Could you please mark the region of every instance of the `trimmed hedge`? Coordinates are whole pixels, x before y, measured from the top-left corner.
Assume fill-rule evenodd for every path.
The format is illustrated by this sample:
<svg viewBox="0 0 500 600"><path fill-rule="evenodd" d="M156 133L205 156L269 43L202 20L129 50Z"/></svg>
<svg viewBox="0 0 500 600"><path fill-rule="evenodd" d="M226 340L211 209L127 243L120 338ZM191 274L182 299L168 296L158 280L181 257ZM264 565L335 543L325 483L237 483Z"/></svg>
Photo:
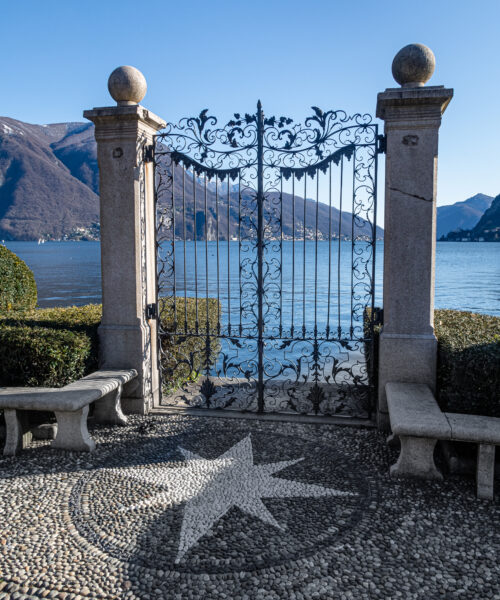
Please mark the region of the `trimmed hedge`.
<svg viewBox="0 0 500 600"><path fill-rule="evenodd" d="M0 315L0 386L61 387L97 369L98 360L98 345L97 328L101 319L101 305L88 305L79 307L41 309Z"/></svg>
<svg viewBox="0 0 500 600"><path fill-rule="evenodd" d="M207 300L198 298L198 336L191 335L196 332L196 304L194 298L187 298L187 329L189 336L174 332L183 331L185 326L185 305L184 298L176 297L177 324L175 323L174 304L172 298L160 298L159 313L163 335L160 360L161 360L164 380L163 385L167 391L175 389L187 381L195 381L204 370L207 358L206 335L207 307L209 328L212 342L208 359L210 365L214 365L220 350L220 344L217 340L218 304L217 299L211 298Z"/></svg>
<svg viewBox="0 0 500 600"><path fill-rule="evenodd" d="M0 312L31 310L35 308L37 301L37 289L33 273L24 262L16 255L4 246L0 244Z"/></svg>
<svg viewBox="0 0 500 600"><path fill-rule="evenodd" d="M444 411L500 417L500 317L450 310L435 310L435 332L438 339L438 367L437 388L438 402Z"/></svg>
<svg viewBox="0 0 500 600"><path fill-rule="evenodd" d="M438 342L437 387L437 399L442 411L500 417L500 317L453 310L440 309L435 311L435 332ZM375 340L374 373L378 372L378 344L383 318L383 309L376 308L374 335Z"/></svg>
<svg viewBox="0 0 500 600"><path fill-rule="evenodd" d="M102 305L88 305L79 307L61 307L0 314L0 386L61 387L98 369L98 336L97 331L102 315ZM199 338L175 334L173 304L171 300L160 299L160 315L163 331L168 334L162 338L161 362L168 389L177 387L187 380L195 380L203 369L205 362L206 303L204 299L198 299L199 325ZM220 348L216 338L217 304L216 299L208 299L209 328L214 335L209 360L215 362ZM187 298L188 331L195 332L195 299ZM184 298L177 298L178 320L183 325L177 325L177 330L184 325Z"/></svg>

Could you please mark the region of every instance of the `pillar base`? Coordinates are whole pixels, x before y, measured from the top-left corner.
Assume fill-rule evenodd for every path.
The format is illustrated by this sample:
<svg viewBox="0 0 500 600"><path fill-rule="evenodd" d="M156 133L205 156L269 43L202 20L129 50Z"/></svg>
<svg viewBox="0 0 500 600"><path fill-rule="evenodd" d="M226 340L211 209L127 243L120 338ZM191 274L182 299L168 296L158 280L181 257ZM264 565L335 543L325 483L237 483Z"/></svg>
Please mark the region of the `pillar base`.
<svg viewBox="0 0 500 600"><path fill-rule="evenodd" d="M159 405L160 399L159 389L157 389L141 398L127 397L122 397L121 402L122 409L125 415L133 414L146 415L155 407Z"/></svg>
<svg viewBox="0 0 500 600"><path fill-rule="evenodd" d="M123 386L121 404L124 414L147 414L154 405L158 403L159 391L156 383L159 379L156 360L152 361L151 356L154 355L150 346L150 342L154 342L147 324L138 322L135 326L108 324L101 324L98 331L100 342L100 369L135 369L139 376Z"/></svg>
<svg viewBox="0 0 500 600"><path fill-rule="evenodd" d="M428 385L434 394L436 387L437 352L437 338L433 335L406 335L386 333L382 332L380 336L379 349L379 376L377 422L379 429L386 431L390 430L390 425L385 388L386 383L394 381L405 383L419 383Z"/></svg>

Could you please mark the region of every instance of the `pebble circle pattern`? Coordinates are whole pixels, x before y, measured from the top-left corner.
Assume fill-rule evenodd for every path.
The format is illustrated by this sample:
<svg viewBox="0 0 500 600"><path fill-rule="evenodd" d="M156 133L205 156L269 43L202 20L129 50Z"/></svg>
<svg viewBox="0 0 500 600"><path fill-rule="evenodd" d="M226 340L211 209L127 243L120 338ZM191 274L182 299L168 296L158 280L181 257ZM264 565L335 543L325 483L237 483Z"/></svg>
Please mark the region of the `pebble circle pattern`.
<svg viewBox="0 0 500 600"><path fill-rule="evenodd" d="M113 557L147 567L202 573L221 573L235 571L249 571L283 564L315 553L319 548L336 543L376 507L376 483L345 456L326 445L290 436L257 433L253 435L254 464L262 464L305 458L275 476L353 493L352 497L294 498L263 499L264 504L284 529L280 530L234 507L216 523L181 560L179 564L175 564L184 509L183 504L167 507L153 504L136 510L126 510L159 493L160 489L130 478L119 457L105 468L86 474L79 479L71 494L71 517L76 528L85 539ZM137 443L129 449L135 466L153 465L165 468L182 468L183 459L176 447L181 446L207 458L216 458L245 437L247 431L236 429L223 437L201 432L193 441L184 436L154 440L146 444Z"/></svg>
<svg viewBox="0 0 500 600"><path fill-rule="evenodd" d="M220 418L157 415L131 418L127 427L90 426L98 448L91 454L57 451L41 440L17 457L0 457L0 600L31 600L38 597L62 600L213 600L373 600L500 599L500 496L492 502L476 500L473 479L446 474L444 481L398 480L389 477L388 468L397 459L397 451L387 446L384 434L374 429ZM275 518L290 524L283 534L238 509L233 509L190 549L178 564L173 559L175 544L166 536L181 526L182 506L166 510L157 505L144 512L144 525L133 511L124 519L119 506L154 493L135 481L110 475L110 471L128 470L149 460L153 464L173 465L182 462L179 446L212 459L251 433L255 464L267 464L285 456L306 459L272 476L362 491L354 503L338 498L263 499Z"/></svg>

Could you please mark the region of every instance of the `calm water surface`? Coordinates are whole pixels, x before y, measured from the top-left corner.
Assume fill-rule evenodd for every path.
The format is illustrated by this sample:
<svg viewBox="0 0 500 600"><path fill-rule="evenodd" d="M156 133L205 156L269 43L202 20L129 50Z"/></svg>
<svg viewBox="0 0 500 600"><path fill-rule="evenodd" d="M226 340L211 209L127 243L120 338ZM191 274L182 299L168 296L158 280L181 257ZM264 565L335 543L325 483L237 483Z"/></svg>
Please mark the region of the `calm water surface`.
<svg viewBox="0 0 500 600"><path fill-rule="evenodd" d="M100 244L96 242L49 242L39 245L35 242L5 242L6 246L27 263L34 273L38 288L39 307L78 305L101 302L100 267ZM436 307L467 310L500 316L500 243L446 243L437 243L436 276ZM320 241L318 280L319 294L328 288L328 244ZM376 303L381 305L381 284L383 257L383 243L379 241L377 245L376 268ZM237 241L230 244L232 288L237 285ZM342 242L345 252L341 250L343 272L348 272L350 261L349 242ZM227 264L227 244L221 244L221 265ZM347 313L349 294L342 293L342 312ZM285 254L291 252L291 247L284 243L284 262L291 263L290 257ZM188 262L193 253L193 242L188 242L186 257ZM193 296L192 282L186 281L187 295ZM198 255L198 260L204 265L204 255ZM203 271L199 276L199 281L204 281ZM296 253L300 251L300 244L296 244ZM209 273L210 288L214 284ZM179 283L183 292L183 281L181 277ZM306 266L306 272L309 277L310 271ZM308 261L312 255L308 251ZM331 286L335 283L332 277Z"/></svg>

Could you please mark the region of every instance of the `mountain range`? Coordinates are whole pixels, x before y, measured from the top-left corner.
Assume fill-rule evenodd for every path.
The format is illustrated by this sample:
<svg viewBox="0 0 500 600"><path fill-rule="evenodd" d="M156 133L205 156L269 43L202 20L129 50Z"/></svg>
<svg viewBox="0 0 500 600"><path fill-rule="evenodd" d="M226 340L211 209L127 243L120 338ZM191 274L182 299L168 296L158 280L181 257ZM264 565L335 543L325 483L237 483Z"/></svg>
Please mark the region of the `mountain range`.
<svg viewBox="0 0 500 600"><path fill-rule="evenodd" d="M0 116L0 239L13 240L60 239L87 239L98 235L99 208L98 187L98 170L93 125L89 123L63 123L47 125L34 125ZM194 239L195 228L197 239L203 236L205 224L209 238L215 240L218 211L219 239L224 240L236 236L239 229L238 194L232 191L228 208L224 183L217 201L215 185L210 185L207 190L207 209L206 222L201 200L204 194L203 182L196 177L193 187L193 178L188 173L184 193L186 220L186 239ZM341 212L331 207L331 222L327 204L318 203L319 240L327 238L331 227L333 237L349 238L352 232L352 215L348 212ZM308 198L304 204L303 198L295 196L295 233L299 238L303 235L305 214L305 236L313 238L316 216L316 203ZM283 193L283 233L285 237L293 236L292 195ZM176 214L176 238L184 236L183 214L184 208L177 199ZM354 224L355 236L371 237L370 224L357 218ZM175 194L178 199L182 198L182 167L176 167L175 180ZM241 225L242 239L253 235L249 219L242 218ZM242 207L252 202L250 193L242 191ZM266 206L278 206L276 194L270 194ZM276 237L278 232L269 227L267 235ZM195 213L193 188L198 200L198 205ZM383 229L377 228L377 238L383 238ZM170 201L169 197L160 198L160 203Z"/></svg>
<svg viewBox="0 0 500 600"><path fill-rule="evenodd" d="M64 123L48 125L33 125L2 116L0 120L0 238L10 240L58 239L79 227L88 227L99 220L98 173L93 127L90 123Z"/></svg>
<svg viewBox="0 0 500 600"><path fill-rule="evenodd" d="M437 207L437 240L453 231L473 229L479 221L484 213L490 206L494 197L479 193L466 200L450 205L441 206Z"/></svg>
<svg viewBox="0 0 500 600"><path fill-rule="evenodd" d="M475 226L469 229L460 229L450 232L441 239L448 241L473 241L500 242L500 194L493 199L491 204L481 217Z"/></svg>
<svg viewBox="0 0 500 600"><path fill-rule="evenodd" d="M229 196L226 182L219 184L218 195L215 185L207 185L205 210L205 190L202 178L196 178L194 187L191 175L186 176L183 184L181 167L175 167L174 179L175 227L176 239L198 240L205 239L205 230L207 241L219 240L237 239L239 235L244 239L255 237L257 216L255 209L255 194L244 187L239 195L237 186L229 185ZM351 213L331 207L331 214L327 204L309 199L305 201L302 197L283 192L281 207L278 192L271 192L266 195L264 206L265 238L275 239L280 238L279 221L281 217L283 238L291 240L294 234L299 241L305 235L306 239L314 240L316 235L316 210L317 208L318 240L329 239L330 235L334 239L351 239L353 226ZM354 233L357 238L371 239L372 235L371 225L363 219L356 218L354 224ZM159 204L167 208L166 216L171 217L171 187L158 195ZM376 239L383 239L383 230L377 226ZM186 223L184 228L184 211L186 215Z"/></svg>
<svg viewBox="0 0 500 600"><path fill-rule="evenodd" d="M47 125L34 125L6 117L0 117L0 239L12 240L63 239L95 239L99 234L99 178L93 125L89 123L62 123ZM474 228L494 199L484 194L477 194L468 200L437 208L437 239L455 230ZM200 201L204 193L202 182L195 180L195 189L198 203L195 217L192 178L185 190L186 217L186 234L188 238L201 237L205 226L210 239L215 238L216 208L215 185L209 185L207 192L207 213L206 220ZM234 192L230 193L228 230L227 198L223 191L219 196L219 239L236 236L239 224L238 197ZM331 235L348 238L352 229L351 213L343 212L341 223L339 210L331 208ZM285 238L293 235L292 216L292 195L283 193L283 233ZM318 203L319 239L328 238L330 227L329 209L326 204ZM314 235L316 204L313 200L306 200L306 238ZM295 196L295 232L298 237L303 236L304 200ZM183 237L182 207L179 203L176 207L176 237ZM368 223L356 220L355 235L370 236ZM175 194L180 198L182 177L175 176ZM383 238L383 230L377 226L377 239ZM247 224L242 220L242 236L245 236ZM249 200L243 192L243 204Z"/></svg>

